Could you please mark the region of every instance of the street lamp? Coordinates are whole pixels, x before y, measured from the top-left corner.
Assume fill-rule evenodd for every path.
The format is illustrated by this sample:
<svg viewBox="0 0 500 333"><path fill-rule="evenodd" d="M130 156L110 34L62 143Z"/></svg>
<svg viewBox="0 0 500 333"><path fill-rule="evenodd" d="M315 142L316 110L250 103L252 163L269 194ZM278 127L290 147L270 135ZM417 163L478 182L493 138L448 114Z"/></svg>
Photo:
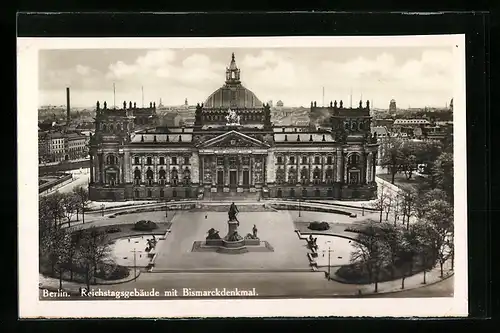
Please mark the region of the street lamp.
<svg viewBox="0 0 500 333"><path fill-rule="evenodd" d="M323 250L323 255L324 257L324 252L328 252L328 280L330 280L331 272L331 254L333 251L330 246L328 246L328 250ZM330 243L329 241L326 243Z"/></svg>
<svg viewBox="0 0 500 333"><path fill-rule="evenodd" d="M364 216L364 211L365 205L363 204L361 205L362 209L362 216Z"/></svg>
<svg viewBox="0 0 500 333"><path fill-rule="evenodd" d="M101 204L101 211L103 217L104 215L105 204Z"/></svg>
<svg viewBox="0 0 500 333"><path fill-rule="evenodd" d="M301 217L301 199L299 196L298 201L298 207L299 213L298 211L298 216Z"/></svg>
<svg viewBox="0 0 500 333"><path fill-rule="evenodd" d="M133 263L134 269L134 283L137 278L136 269L137 271L136 258L136 253L140 253L143 251L137 251L135 247L134 246L134 250L132 251L134 255Z"/></svg>

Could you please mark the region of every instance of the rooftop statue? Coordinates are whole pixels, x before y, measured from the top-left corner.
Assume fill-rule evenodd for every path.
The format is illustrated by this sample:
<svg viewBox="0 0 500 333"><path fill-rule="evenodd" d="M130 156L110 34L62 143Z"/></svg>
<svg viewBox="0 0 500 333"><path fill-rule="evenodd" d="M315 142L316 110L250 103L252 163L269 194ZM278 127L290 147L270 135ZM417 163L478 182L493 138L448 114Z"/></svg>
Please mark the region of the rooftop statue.
<svg viewBox="0 0 500 333"><path fill-rule="evenodd" d="M241 116L237 115L236 111L229 109L228 110L228 115L226 116L227 124L228 125L240 125L240 117Z"/></svg>

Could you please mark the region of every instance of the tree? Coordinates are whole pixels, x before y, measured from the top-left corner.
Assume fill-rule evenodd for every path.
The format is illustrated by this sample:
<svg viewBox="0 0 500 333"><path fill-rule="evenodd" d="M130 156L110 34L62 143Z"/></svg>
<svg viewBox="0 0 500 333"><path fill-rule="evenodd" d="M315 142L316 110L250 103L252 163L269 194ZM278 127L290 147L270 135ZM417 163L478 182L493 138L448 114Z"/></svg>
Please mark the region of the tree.
<svg viewBox="0 0 500 333"><path fill-rule="evenodd" d="M440 265L441 278L443 276L443 264L450 258L452 253L449 247L449 241L453 232L453 208L447 201L437 199L432 201L427 205L427 209L423 218L431 226L433 245L432 243L433 254L435 259Z"/></svg>
<svg viewBox="0 0 500 333"><path fill-rule="evenodd" d="M380 188L379 194L377 198L372 204L373 208L374 208L380 211L380 215L379 222L381 223L383 219L383 214L384 210L387 206L390 195L388 191L385 186L381 185Z"/></svg>
<svg viewBox="0 0 500 333"><path fill-rule="evenodd" d="M399 138L389 137L385 142L383 149L383 153L381 157L381 161L380 165L387 168L391 175L391 183L394 184L395 179L395 175L400 171L402 162L404 157L402 151L403 141Z"/></svg>
<svg viewBox="0 0 500 333"><path fill-rule="evenodd" d="M98 266L107 262L109 258L110 248L107 235L104 231L100 231L94 227L83 230L81 238L82 237L78 253L78 259L81 266L85 272L85 279L88 290L90 288L90 282L93 278L95 284L98 271Z"/></svg>
<svg viewBox="0 0 500 333"><path fill-rule="evenodd" d="M368 274L369 280L375 284L375 292L378 292L378 284L380 269L386 262L387 256L383 242L380 238L380 230L377 226L377 222L370 220L362 232L358 236L358 241L353 244L354 251L351 254L351 262L355 263L359 263L364 266Z"/></svg>
<svg viewBox="0 0 500 333"><path fill-rule="evenodd" d="M413 173L417 167L417 158L416 156L418 152L418 147L416 143L412 141L405 141L401 146L401 159L400 163L401 163L400 169L405 173L407 180L411 179Z"/></svg>
<svg viewBox="0 0 500 333"><path fill-rule="evenodd" d="M84 213L86 208L87 208L89 201L89 194L87 190L87 189L82 186L80 186L73 189L73 192L76 196L78 200L80 209L78 210L81 212L82 216L82 223L85 223L85 218Z"/></svg>
<svg viewBox="0 0 500 333"><path fill-rule="evenodd" d="M395 273L395 269L397 265L401 252L402 236L402 232L400 227L396 227L390 223L384 222L380 227L381 231L380 235L380 239L383 243L387 252L388 258L391 268L391 279L394 279Z"/></svg>
<svg viewBox="0 0 500 333"><path fill-rule="evenodd" d="M64 217L63 196L60 192L56 192L46 196L42 196L39 200L40 213L39 214L43 215L43 219L47 217L51 219L53 223L53 229L57 228L60 223L62 218Z"/></svg>
<svg viewBox="0 0 500 333"><path fill-rule="evenodd" d="M453 201L454 193L454 167L453 154L445 152L440 154L435 163L433 167L433 173L436 180L436 184L438 188L442 189L447 195L451 202Z"/></svg>
<svg viewBox="0 0 500 333"><path fill-rule="evenodd" d="M401 266L406 266L407 271L403 271L402 278L402 284L401 289L405 289L404 288L405 277L413 275L413 269L415 258L418 252L419 248L419 236L415 227L412 227L407 230L406 229L402 229L400 248L400 252L399 254L401 262Z"/></svg>
<svg viewBox="0 0 500 333"><path fill-rule="evenodd" d="M423 270L423 283L426 284L426 272L429 271L430 267L433 267L435 263L435 258L434 254L435 250L434 245L435 244L434 239L435 233L431 224L419 221L414 227L417 237L417 252L420 258Z"/></svg>
<svg viewBox="0 0 500 333"><path fill-rule="evenodd" d="M431 202L435 200L441 200L449 202L449 199L447 195L443 190L436 188L430 190L422 192L418 195L416 205L416 214L418 218L423 218L428 208L427 205Z"/></svg>
<svg viewBox="0 0 500 333"><path fill-rule="evenodd" d="M76 213L79 206L78 198L74 195L71 193L67 193L63 194L61 203L63 207L64 216L67 218L68 226L71 226L71 219Z"/></svg>
<svg viewBox="0 0 500 333"><path fill-rule="evenodd" d="M403 224L406 218L406 225L407 231L409 228L410 218L415 215L416 211L416 204L418 196L416 191L411 189L402 189L399 196L402 212Z"/></svg>

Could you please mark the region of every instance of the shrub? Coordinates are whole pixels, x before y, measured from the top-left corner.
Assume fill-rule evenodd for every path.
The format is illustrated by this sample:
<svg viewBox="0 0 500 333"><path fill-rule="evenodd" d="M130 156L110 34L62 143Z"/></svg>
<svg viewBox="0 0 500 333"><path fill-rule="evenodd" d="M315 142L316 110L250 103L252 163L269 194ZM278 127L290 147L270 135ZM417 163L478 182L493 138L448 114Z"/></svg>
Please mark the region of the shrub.
<svg viewBox="0 0 500 333"><path fill-rule="evenodd" d="M328 230L330 227L328 223L326 222L322 222L314 221L309 224L308 228L312 230L321 231Z"/></svg>
<svg viewBox="0 0 500 333"><path fill-rule="evenodd" d="M133 229L135 230L142 231L150 231L155 229L158 228L157 224L149 220L141 220L137 222L136 222Z"/></svg>
<svg viewBox="0 0 500 333"><path fill-rule="evenodd" d="M106 233L113 233L120 232L121 230L120 228L116 227L109 227L106 229Z"/></svg>
<svg viewBox="0 0 500 333"><path fill-rule="evenodd" d="M123 266L117 265L105 264L97 273L97 277L106 280L117 280L125 278L129 276L130 272L128 268Z"/></svg>

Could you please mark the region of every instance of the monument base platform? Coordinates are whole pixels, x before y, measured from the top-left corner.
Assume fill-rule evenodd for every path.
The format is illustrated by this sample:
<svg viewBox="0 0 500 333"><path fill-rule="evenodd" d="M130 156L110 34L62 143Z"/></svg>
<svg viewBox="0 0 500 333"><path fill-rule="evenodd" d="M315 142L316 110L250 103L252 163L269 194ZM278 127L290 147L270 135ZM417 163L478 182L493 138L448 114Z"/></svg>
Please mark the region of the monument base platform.
<svg viewBox="0 0 500 333"><path fill-rule="evenodd" d="M241 254L251 252L274 252L274 248L266 241L262 241L258 239L245 239L237 241L231 242L221 239L212 239L214 240L199 241L195 241L192 248L192 252L215 252L223 254Z"/></svg>

